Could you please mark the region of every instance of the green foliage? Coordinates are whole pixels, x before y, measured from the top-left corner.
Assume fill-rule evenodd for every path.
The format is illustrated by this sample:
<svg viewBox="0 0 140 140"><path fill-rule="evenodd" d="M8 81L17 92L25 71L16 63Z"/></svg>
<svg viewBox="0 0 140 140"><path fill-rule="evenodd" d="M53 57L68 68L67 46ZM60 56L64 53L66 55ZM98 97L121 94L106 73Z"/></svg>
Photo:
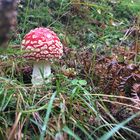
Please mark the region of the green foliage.
<svg viewBox="0 0 140 140"><path fill-rule="evenodd" d="M14 47L7 50L7 57L1 56L0 59L1 64L0 79L0 139L8 138L12 131L14 136L20 135L24 139L56 139L58 138L83 140L104 139L124 139L124 137L131 139L135 139L135 135L139 136L139 134L132 128L126 125L129 121L134 119L135 115L131 117L127 116L127 119L121 123L119 119L114 115L119 110L121 112L117 101L123 97L122 96L106 95L100 91L104 90L94 86L98 83L93 79L98 79L91 74L89 68L86 74L82 71L86 66L80 70L78 63L74 68L78 74L71 77L63 75L61 65L54 64L53 69L52 82L46 82L43 87L39 88L32 87L31 83L27 84L26 85L23 77L26 66L32 67L31 65L21 58L20 59L16 56L22 56L23 52L21 52L19 48L16 51ZM107 49L112 48L119 45L124 35L123 31L132 25L134 19L138 14L140 9L139 6L140 2L135 0L134 3L127 0L120 1L114 0L45 0L25 0L25 2L19 4L19 8L17 34L17 37L11 40L11 44L20 44L21 41L24 35L32 29L41 26L52 28L58 35L65 45L70 48L74 48L80 52L85 49L91 51L90 53L94 55L100 51L103 53L107 54ZM108 74L107 67L109 70L111 65L116 64L115 60L111 61L108 59L104 62L108 64L104 67ZM90 68L95 69L95 58L93 58L91 63L93 64ZM78 61L72 57L74 56L69 54L72 62L76 63ZM126 45L130 44L130 39L128 36L125 41L129 42ZM107 79L104 84L108 84L112 79ZM31 74L27 72L25 75L27 79ZM122 106L133 107L124 103ZM111 110L116 105L118 110ZM139 56L137 55L136 60L139 61ZM133 99L127 98L129 102ZM109 54L113 53L109 49ZM66 59L64 62L64 67L66 64ZM104 69L100 69L102 74ZM119 131L122 127L123 131ZM123 77L119 76L120 80ZM16 117L20 114L18 118ZM134 136L130 134L135 134ZM111 114L114 111L114 114Z"/></svg>
<svg viewBox="0 0 140 140"><path fill-rule="evenodd" d="M135 9L137 3L129 4L125 1L121 2L117 2L112 4L111 1L99 1L95 2L89 1L85 1L81 2L80 8L76 3L72 3L70 0L65 1L61 0L57 1L56 0L48 1L33 0L35 1L26 0L28 1L24 4L19 5L19 18L18 16L19 24L19 31L21 35L20 39L16 42L20 42L25 33L34 28L39 26L50 27L59 34L61 33L66 39L67 37L69 47L80 48L80 46L88 46L91 44L96 44L97 41L102 46L112 46L116 44L120 39L123 35L122 33L122 29L129 25L131 20L133 19L133 14L134 14L132 9ZM111 22L118 22L114 27Z"/></svg>
<svg viewBox="0 0 140 140"><path fill-rule="evenodd" d="M130 10L134 13L132 14L139 14L140 12L140 8L139 4L140 6L140 1L138 0L122 0L121 3L121 5L126 6L130 9L128 10Z"/></svg>

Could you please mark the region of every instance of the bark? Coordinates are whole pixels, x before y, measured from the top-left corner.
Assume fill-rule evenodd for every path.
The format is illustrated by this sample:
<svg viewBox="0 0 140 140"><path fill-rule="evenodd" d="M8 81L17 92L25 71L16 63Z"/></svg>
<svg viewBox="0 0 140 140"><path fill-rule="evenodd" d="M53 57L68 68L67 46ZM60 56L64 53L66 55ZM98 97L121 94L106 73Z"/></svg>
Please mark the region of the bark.
<svg viewBox="0 0 140 140"><path fill-rule="evenodd" d="M8 44L8 42L10 38L11 32L13 32L16 26L17 22L17 6L18 0L0 0L0 48L3 47L1 48L6 48Z"/></svg>

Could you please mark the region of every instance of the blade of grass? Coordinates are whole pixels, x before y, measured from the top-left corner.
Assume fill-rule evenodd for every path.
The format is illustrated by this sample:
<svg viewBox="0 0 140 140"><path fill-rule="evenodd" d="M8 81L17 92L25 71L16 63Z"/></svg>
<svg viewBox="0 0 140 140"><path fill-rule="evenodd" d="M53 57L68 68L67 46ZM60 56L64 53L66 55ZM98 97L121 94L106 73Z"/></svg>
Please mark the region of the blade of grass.
<svg viewBox="0 0 140 140"><path fill-rule="evenodd" d="M122 129L126 130L132 133L133 133L139 137L140 137L140 134L133 130L126 127L122 126ZM101 130L99 129L104 129L102 128L108 126L108 124L107 124L103 124L105 125L102 125L95 129L93 132L94 133L97 131ZM110 125L115 126L116 128L117 124L109 124Z"/></svg>
<svg viewBox="0 0 140 140"><path fill-rule="evenodd" d="M19 112L16 118L15 122L9 135L8 140L14 140L14 138L15 132L18 126L19 121L21 117L21 114L23 113Z"/></svg>
<svg viewBox="0 0 140 140"><path fill-rule="evenodd" d="M78 136L74 133L73 132L73 131L66 126L64 126L63 131L65 132L74 138L76 139L74 140L81 140L79 136Z"/></svg>
<svg viewBox="0 0 140 140"><path fill-rule="evenodd" d="M107 140L112 137L115 133L119 131L119 129L120 129L130 121L139 115L140 115L140 112L138 112L138 113L133 115L124 121L120 123L109 132L105 134L101 137L100 136L99 140Z"/></svg>
<svg viewBox="0 0 140 140"><path fill-rule="evenodd" d="M94 139L88 132L81 124L77 123L76 125L83 131L81 132L84 132L88 138L88 140L94 140Z"/></svg>
<svg viewBox="0 0 140 140"><path fill-rule="evenodd" d="M44 140L45 134L47 133L47 129L49 118L51 111L54 99L55 99L56 93L55 91L52 96L48 105L47 112L46 110L46 115L44 119L44 122L42 127L42 131L40 136L40 140Z"/></svg>

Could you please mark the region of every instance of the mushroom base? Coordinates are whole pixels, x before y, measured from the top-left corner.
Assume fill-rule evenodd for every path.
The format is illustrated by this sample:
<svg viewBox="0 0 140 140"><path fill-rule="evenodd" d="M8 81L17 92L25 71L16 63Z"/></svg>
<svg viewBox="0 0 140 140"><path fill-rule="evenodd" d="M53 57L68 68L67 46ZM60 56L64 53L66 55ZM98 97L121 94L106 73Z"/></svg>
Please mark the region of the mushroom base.
<svg viewBox="0 0 140 140"><path fill-rule="evenodd" d="M45 61L37 61L39 62L35 62L33 67L32 80L31 81L34 86L37 85L43 85L45 79L51 74L51 70L50 63Z"/></svg>

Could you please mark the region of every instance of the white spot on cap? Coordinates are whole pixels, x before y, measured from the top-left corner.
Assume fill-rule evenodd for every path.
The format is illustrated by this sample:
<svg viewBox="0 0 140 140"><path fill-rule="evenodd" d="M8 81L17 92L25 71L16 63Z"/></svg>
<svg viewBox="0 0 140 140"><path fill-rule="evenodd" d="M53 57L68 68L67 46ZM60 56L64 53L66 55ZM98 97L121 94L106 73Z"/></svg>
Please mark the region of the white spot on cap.
<svg viewBox="0 0 140 140"><path fill-rule="evenodd" d="M49 47L46 45L45 45L41 47L41 50L45 50Z"/></svg>
<svg viewBox="0 0 140 140"><path fill-rule="evenodd" d="M24 41L23 39L22 44L25 44L25 40Z"/></svg>
<svg viewBox="0 0 140 140"><path fill-rule="evenodd" d="M53 35L49 33L45 34L47 35L47 38L51 38L52 36Z"/></svg>
<svg viewBox="0 0 140 140"><path fill-rule="evenodd" d="M29 42L32 44L34 44L34 41Z"/></svg>
<svg viewBox="0 0 140 140"><path fill-rule="evenodd" d="M32 36L33 40L34 39L38 37L35 35Z"/></svg>
<svg viewBox="0 0 140 140"><path fill-rule="evenodd" d="M38 43L39 45L43 45L45 43L41 40L39 40Z"/></svg>
<svg viewBox="0 0 140 140"><path fill-rule="evenodd" d="M49 48L50 52L55 48L51 46Z"/></svg>
<svg viewBox="0 0 140 140"><path fill-rule="evenodd" d="M38 53L37 52L36 57L40 58L40 54Z"/></svg>
<svg viewBox="0 0 140 140"><path fill-rule="evenodd" d="M41 55L41 57L45 58L46 55Z"/></svg>
<svg viewBox="0 0 140 140"><path fill-rule="evenodd" d="M38 42L36 41L31 41L31 44L36 44Z"/></svg>
<svg viewBox="0 0 140 140"><path fill-rule="evenodd" d="M53 44L53 41L47 41L49 42L44 42L49 46Z"/></svg>
<svg viewBox="0 0 140 140"><path fill-rule="evenodd" d="M36 51L34 52L40 52L42 50L38 48L34 50Z"/></svg>
<svg viewBox="0 0 140 140"><path fill-rule="evenodd" d="M27 46L27 49L31 49L31 51L33 47L31 46ZM33 48L33 50L34 50L34 49Z"/></svg>
<svg viewBox="0 0 140 140"><path fill-rule="evenodd" d="M48 54L49 52L48 51L44 51L44 54Z"/></svg>
<svg viewBox="0 0 140 140"><path fill-rule="evenodd" d="M62 55L63 51L61 48L59 53L61 53Z"/></svg>
<svg viewBox="0 0 140 140"><path fill-rule="evenodd" d="M27 45L30 41L31 40L28 40L24 43Z"/></svg>

